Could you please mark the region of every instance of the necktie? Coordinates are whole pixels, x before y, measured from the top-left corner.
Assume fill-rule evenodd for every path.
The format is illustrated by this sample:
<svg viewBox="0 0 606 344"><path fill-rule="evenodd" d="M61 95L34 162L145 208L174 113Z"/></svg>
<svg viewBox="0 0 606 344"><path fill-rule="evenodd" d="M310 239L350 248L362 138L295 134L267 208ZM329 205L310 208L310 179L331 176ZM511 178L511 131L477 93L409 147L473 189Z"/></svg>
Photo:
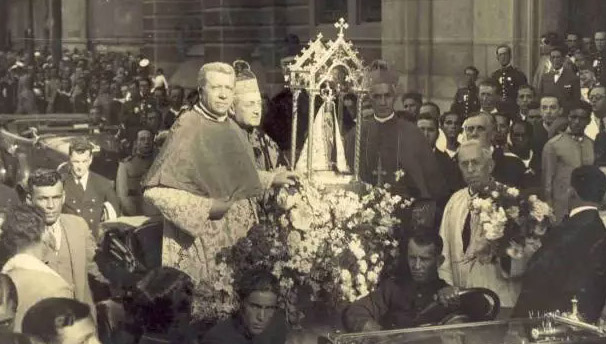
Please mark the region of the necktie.
<svg viewBox="0 0 606 344"><path fill-rule="evenodd" d="M462 233L463 249L464 254L466 252L470 242L471 238L471 228L470 223L471 217L471 213L468 213L466 217Z"/></svg>
<svg viewBox="0 0 606 344"><path fill-rule="evenodd" d="M83 179L80 178L76 179L76 183L78 187L78 188L83 194L85 191L82 180Z"/></svg>

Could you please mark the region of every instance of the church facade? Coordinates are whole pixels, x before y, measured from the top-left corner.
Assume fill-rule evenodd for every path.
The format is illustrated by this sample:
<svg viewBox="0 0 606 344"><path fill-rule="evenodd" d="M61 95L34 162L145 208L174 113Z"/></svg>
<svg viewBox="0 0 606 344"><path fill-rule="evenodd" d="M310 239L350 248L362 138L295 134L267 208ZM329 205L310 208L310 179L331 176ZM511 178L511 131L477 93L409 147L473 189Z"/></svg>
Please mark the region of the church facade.
<svg viewBox="0 0 606 344"><path fill-rule="evenodd" d="M298 35L301 42L299 49L319 32L333 37L335 20L343 16L350 25L347 34L354 42L367 63L378 58L387 59L401 74L400 87L404 90L418 90L443 107L450 102L463 76L463 67L474 64L485 77L498 68L495 51L498 44L507 43L513 46L513 64L531 76L538 60L539 35L550 30L562 33L572 29L584 35L605 27L606 4L599 0L384 0L106 0L5 0L0 2L0 30L0 46L24 47L29 38L37 47L61 39L61 45L140 51L171 75L190 59L231 61L238 58L252 60L264 70L268 93L280 91L282 80L278 62L293 49L284 42L288 34ZM32 26L32 39L25 31Z"/></svg>

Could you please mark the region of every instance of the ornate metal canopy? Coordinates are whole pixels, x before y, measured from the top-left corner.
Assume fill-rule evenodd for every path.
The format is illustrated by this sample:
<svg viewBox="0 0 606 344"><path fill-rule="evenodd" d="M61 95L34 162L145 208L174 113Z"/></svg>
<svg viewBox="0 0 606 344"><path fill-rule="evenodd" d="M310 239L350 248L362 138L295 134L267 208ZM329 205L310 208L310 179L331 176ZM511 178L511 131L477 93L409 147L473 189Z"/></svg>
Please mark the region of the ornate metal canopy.
<svg viewBox="0 0 606 344"><path fill-rule="evenodd" d="M334 25L338 31L336 40L323 41L324 36L320 32L314 41L310 40L308 44L294 60L291 64L286 66L285 80L293 93L293 120L291 150L291 165L295 167L296 157L297 109L298 96L304 89L309 95L309 108L312 113L315 108L315 96L323 97L327 95L338 98L347 93L354 93L357 97L357 115L362 114L362 99L368 91L367 69L352 43L345 38L345 31L349 26L342 17ZM313 151L312 144L314 115L310 115L308 129L307 163L308 176L312 175L312 167ZM359 163L361 120L356 120L356 150L354 166L354 175L357 181L359 174Z"/></svg>

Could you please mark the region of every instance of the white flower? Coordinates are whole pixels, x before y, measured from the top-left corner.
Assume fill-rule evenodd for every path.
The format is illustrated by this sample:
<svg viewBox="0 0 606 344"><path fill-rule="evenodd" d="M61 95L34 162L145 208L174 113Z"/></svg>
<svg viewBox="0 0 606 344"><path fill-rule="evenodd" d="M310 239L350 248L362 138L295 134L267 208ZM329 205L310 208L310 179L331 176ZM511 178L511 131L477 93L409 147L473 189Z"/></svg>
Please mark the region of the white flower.
<svg viewBox="0 0 606 344"><path fill-rule="evenodd" d="M377 273L373 271L369 271L367 275L367 279L370 283L375 284L378 282L378 275Z"/></svg>
<svg viewBox="0 0 606 344"><path fill-rule="evenodd" d="M342 269L340 275L341 275L341 279L345 282L350 282L352 277L350 271L345 269Z"/></svg>
<svg viewBox="0 0 606 344"><path fill-rule="evenodd" d="M376 253L374 253L370 256L370 260L372 264L376 264L379 258L379 255Z"/></svg>
<svg viewBox="0 0 606 344"><path fill-rule="evenodd" d="M511 206L513 207L509 207L506 212L509 217L513 219L517 219L519 216L520 210L518 206Z"/></svg>
<svg viewBox="0 0 606 344"><path fill-rule="evenodd" d="M507 192L510 196L514 197L518 197L520 193L518 189L511 187L509 188L507 188Z"/></svg>
<svg viewBox="0 0 606 344"><path fill-rule="evenodd" d="M364 275L362 274L358 274L356 277L356 281L357 285L362 286L364 286L366 282L366 279Z"/></svg>
<svg viewBox="0 0 606 344"><path fill-rule="evenodd" d="M497 191L493 191L492 190L491 195L494 199L497 199L499 197L499 193Z"/></svg>
<svg viewBox="0 0 606 344"><path fill-rule="evenodd" d="M366 273L368 269L368 266L366 261L365 260L361 260L359 261L358 262L358 266L361 273Z"/></svg>
<svg viewBox="0 0 606 344"><path fill-rule="evenodd" d="M537 201L538 199L539 198L535 195L531 195L531 197L530 195L528 199L529 201L529 202L533 203Z"/></svg>
<svg viewBox="0 0 606 344"><path fill-rule="evenodd" d="M399 169L401 170L397 170L394 174L395 174L395 181L397 182L404 177L406 173L405 174L404 170Z"/></svg>
<svg viewBox="0 0 606 344"><path fill-rule="evenodd" d="M298 207L292 209L290 213L290 219L294 228L305 231L310 230L313 216L307 207L303 207L299 208Z"/></svg>
<svg viewBox="0 0 606 344"><path fill-rule="evenodd" d="M495 226L494 224L490 223L483 223L483 228L486 239L493 241L499 239L503 236L504 232L504 228L500 226Z"/></svg>
<svg viewBox="0 0 606 344"><path fill-rule="evenodd" d="M287 241L287 243L289 247L295 247L299 245L302 241L302 239L301 235L298 231L294 230L288 234Z"/></svg>

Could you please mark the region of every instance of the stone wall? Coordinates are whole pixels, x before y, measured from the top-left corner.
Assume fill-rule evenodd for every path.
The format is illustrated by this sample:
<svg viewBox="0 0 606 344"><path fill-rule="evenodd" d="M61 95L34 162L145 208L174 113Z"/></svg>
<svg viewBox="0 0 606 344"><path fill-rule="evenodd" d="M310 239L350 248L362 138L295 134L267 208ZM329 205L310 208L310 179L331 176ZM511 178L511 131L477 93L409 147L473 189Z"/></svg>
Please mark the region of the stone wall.
<svg viewBox="0 0 606 344"><path fill-rule="evenodd" d="M513 47L513 64L523 70L531 80L537 60L539 36L543 31L561 29L561 21L567 2L563 0L544 0L534 1L512 0L406 0L383 0L382 45L384 58L388 61L402 74L399 87L401 91L419 91L429 99L438 103L443 111L448 109L457 88L463 82L463 69L468 65L475 65L480 71L480 77L486 77L499 67L496 57L496 47L503 42Z"/></svg>
<svg viewBox="0 0 606 344"><path fill-rule="evenodd" d="M142 10L143 6L141 0L122 0L118 1L96 0L88 0L88 37L92 44L99 48L103 49L139 51L143 43L143 15Z"/></svg>

